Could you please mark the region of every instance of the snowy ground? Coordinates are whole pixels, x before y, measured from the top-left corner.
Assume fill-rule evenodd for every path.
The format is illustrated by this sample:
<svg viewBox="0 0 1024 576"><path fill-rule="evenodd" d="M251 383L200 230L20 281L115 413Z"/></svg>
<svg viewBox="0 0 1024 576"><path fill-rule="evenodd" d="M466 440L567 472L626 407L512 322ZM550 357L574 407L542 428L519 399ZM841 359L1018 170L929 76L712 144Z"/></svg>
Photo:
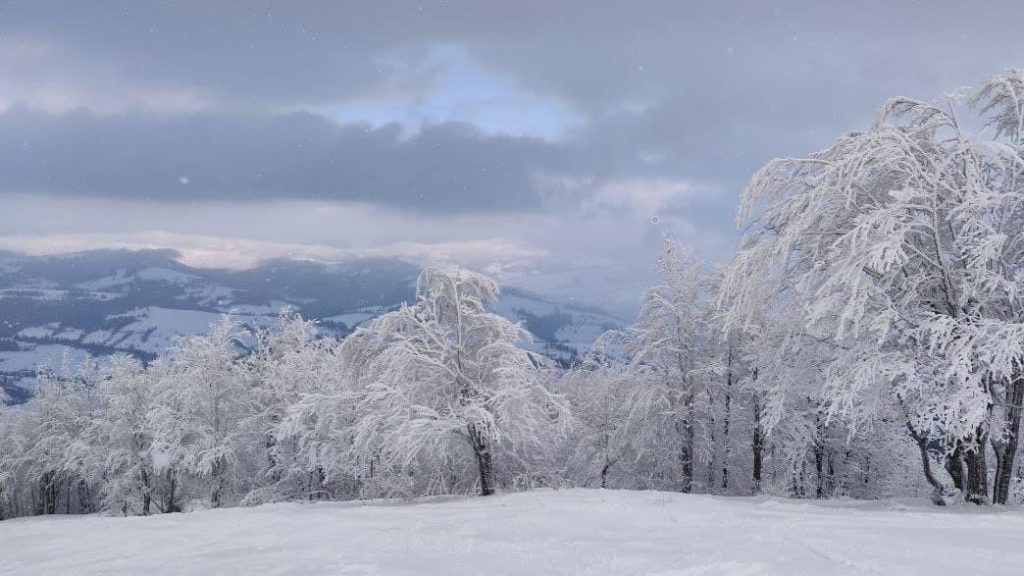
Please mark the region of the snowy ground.
<svg viewBox="0 0 1024 576"><path fill-rule="evenodd" d="M0 574L46 574L608 574L712 575L801 574L1021 574L1024 568L1024 511L944 509L884 504L832 504L616 491L570 490L419 503L346 503L280 504L244 509L227 509L143 518L123 518L98 516L30 518L0 522Z"/></svg>

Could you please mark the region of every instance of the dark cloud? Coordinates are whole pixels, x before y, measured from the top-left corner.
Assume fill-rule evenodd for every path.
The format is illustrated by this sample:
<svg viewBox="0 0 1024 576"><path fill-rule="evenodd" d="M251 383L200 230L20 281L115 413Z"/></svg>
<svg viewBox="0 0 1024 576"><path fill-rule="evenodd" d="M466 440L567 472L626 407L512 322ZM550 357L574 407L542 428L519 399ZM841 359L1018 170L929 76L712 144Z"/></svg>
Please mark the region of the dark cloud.
<svg viewBox="0 0 1024 576"><path fill-rule="evenodd" d="M736 195L751 171L773 156L801 154L822 146L847 129L863 128L885 98L901 93L928 99L1011 66L1024 66L1023 3L1015 1L756 1L682 2L677 0L621 2L523 0L515 2L377 0L373 2L264 2L112 0L100 3L11 0L0 4L0 48L24 45L31 58L0 69L0 99L18 103L0 115L0 191L161 199L319 198L373 202L419 211L558 211L610 181L648 178L690 182L706 191L669 205L715 233L730 229ZM337 106L396 98L415 103L443 89L447 63L436 58L437 49L455 47L471 62L512 89L556 102L582 119L558 141L498 135L487 127L435 121L408 135L409 126L345 124L323 114ZM19 85L86 86L85 110L57 115L30 111L35 92L19 98ZM193 110L164 114L136 105L179 90L200 100ZM102 114L103 101L135 93L125 110ZM553 183L563 180L586 184L566 192Z"/></svg>
<svg viewBox="0 0 1024 576"><path fill-rule="evenodd" d="M0 6L0 35L19 41L42 41L60 48L53 65L71 67L90 60L99 60L126 81L162 86L177 85L197 87L236 105L253 106L281 103L315 103L396 91L422 90L429 86L432 71L420 68L425 54L415 41L407 43L364 20L363 7L332 2L311 3L301 8L285 2L139 2L128 0L114 0L102 3L13 1Z"/></svg>
<svg viewBox="0 0 1024 576"><path fill-rule="evenodd" d="M464 44L474 57L517 79L523 86L555 94L589 110L601 110L633 99L656 98L679 91L738 89L784 85L792 92L829 92L834 81L864 79L856 91L869 93L890 83L912 84L979 74L1020 63L1024 43L1017 31L1024 6L1012 0L900 2L869 0L862 2L781 0L770 2L734 0L701 3L666 0L617 2L523 0L519 2L481 2L474 0L379 0L375 2L310 1L238 2L191 0L171 2L112 0L101 3L9 0L0 7L0 34L11 39L39 38L63 47L61 58L97 58L115 68L125 80L198 86L233 100L268 103L327 101L394 90L406 93L430 88L435 70L423 69L429 45L448 43ZM822 68L832 71L831 78L819 75Z"/></svg>
<svg viewBox="0 0 1024 576"><path fill-rule="evenodd" d="M363 125L341 125L310 112L270 115L197 114L184 117L150 117L142 115L99 116L85 112L54 115L16 110L0 116L0 187L7 191L178 200L248 200L288 198L374 202L427 211L529 210L538 208L544 188L539 183L545 173L565 163L561 150L541 140L483 135L477 128L463 124L426 125L416 134L406 138L397 124L374 128Z"/></svg>

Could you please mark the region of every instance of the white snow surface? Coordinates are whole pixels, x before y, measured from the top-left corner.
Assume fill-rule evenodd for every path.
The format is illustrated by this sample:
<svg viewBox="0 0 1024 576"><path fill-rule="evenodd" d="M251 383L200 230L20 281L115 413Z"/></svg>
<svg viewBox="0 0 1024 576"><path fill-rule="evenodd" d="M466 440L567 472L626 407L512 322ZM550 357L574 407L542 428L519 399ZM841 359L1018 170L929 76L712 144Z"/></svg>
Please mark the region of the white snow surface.
<svg viewBox="0 0 1024 576"><path fill-rule="evenodd" d="M91 356L86 351L68 346L56 344L24 344L24 349L17 351L0 351L0 373L12 373L21 372L34 374L42 365L57 369L66 361L69 367L76 368Z"/></svg>
<svg viewBox="0 0 1024 576"><path fill-rule="evenodd" d="M344 323L348 329L353 329L383 314L386 311L381 307L372 307L370 308L365 308L342 314L333 316L325 317L324 320L333 322Z"/></svg>
<svg viewBox="0 0 1024 576"><path fill-rule="evenodd" d="M753 575L889 574L893 575L1020 574L1024 559L1024 513L1013 509L940 508L889 503L815 503L787 500L700 496L665 493L573 489L509 494L492 497L402 502L338 503L289 503L146 517L71 516L21 518L0 522L1 569L4 573L24 575L97 574L570 574Z"/></svg>

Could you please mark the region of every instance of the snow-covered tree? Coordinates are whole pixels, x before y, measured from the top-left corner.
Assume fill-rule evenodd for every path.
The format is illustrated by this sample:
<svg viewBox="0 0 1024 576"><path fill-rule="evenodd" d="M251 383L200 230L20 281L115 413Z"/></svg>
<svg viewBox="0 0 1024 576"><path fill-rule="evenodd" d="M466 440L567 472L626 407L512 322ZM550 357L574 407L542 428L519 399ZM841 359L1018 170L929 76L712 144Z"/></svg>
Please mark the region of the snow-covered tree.
<svg viewBox="0 0 1024 576"><path fill-rule="evenodd" d="M352 401L338 399L347 389L346 362L335 339L318 337L316 324L286 311L275 330L258 330L253 352L241 361L250 391L249 415L241 425L253 439L260 438L267 455L259 472L259 486L245 498L250 503L287 499L351 496L351 475L343 457L352 443L343 439L351 424Z"/></svg>
<svg viewBox="0 0 1024 576"><path fill-rule="evenodd" d="M150 513L157 482L152 450L153 439L148 418L154 399L154 389L152 380L137 359L124 355L115 355L104 363L98 370L95 387L98 406L85 431L86 441L89 446L89 467L95 476L101 478L100 488L104 509L126 513L131 509L146 515Z"/></svg>
<svg viewBox="0 0 1024 576"><path fill-rule="evenodd" d="M232 467L240 462L244 451L253 446L253 439L243 434L240 424L247 413L248 390L236 364L235 324L225 320L214 325L209 334L184 338L152 367L157 391L156 404L149 414L151 428L153 433L152 458L158 472L164 474L168 481L165 509L174 510L180 506L177 491L181 475L187 475L206 487L210 505L216 507L222 504L228 490L235 494L248 491L251 475L232 472Z"/></svg>
<svg viewBox="0 0 1024 576"><path fill-rule="evenodd" d="M658 474L683 492L690 492L695 479L694 466L700 447L706 464L710 460L708 446L697 446L698 435L707 439L712 428L712 396L708 385L714 371L709 364L708 342L718 338L708 326L709 296L708 277L696 255L668 237L663 237L657 267L663 283L647 290L642 298L638 319L626 331L624 338L624 353L629 359L635 376L643 385L634 387L633 412L648 424L638 430L659 469Z"/></svg>
<svg viewBox="0 0 1024 576"><path fill-rule="evenodd" d="M14 472L16 455L18 451L15 444L16 434L13 419L5 409L4 402L0 398L0 520L6 518L11 496L11 491L17 488Z"/></svg>
<svg viewBox="0 0 1024 576"><path fill-rule="evenodd" d="M405 479L409 473L428 483L427 492L463 486L462 469L471 463L482 496L493 493L499 482L511 480L496 477L497 468L528 460L532 451L542 451L551 446L567 416L564 399L546 389L540 376L541 360L516 345L530 337L522 328L487 310L498 298L498 285L488 277L470 271L427 268L418 276L416 301L376 319L354 340L375 350L360 376L364 391L353 437L355 450L364 463L378 462L381 470L400 471Z"/></svg>
<svg viewBox="0 0 1024 576"><path fill-rule="evenodd" d="M815 336L833 339L846 349L821 380L827 416L851 420L876 417L863 408L876 405L881 385L902 408L910 434L922 445L945 444L951 457L962 455L968 465L964 485L968 500L984 503L988 496L985 454L995 405L1009 407L996 452L1011 470L1016 432L1013 424L1021 415L1011 407L1024 356L1024 338L1019 291L1024 250L1024 217L1021 185L1019 72L989 80L972 101L973 107L991 120L991 137L969 135L961 122L957 94L936 105L905 98L892 99L880 111L870 131L842 136L832 147L806 158L774 160L758 172L747 187L739 219L747 228L728 287L733 298L755 310L768 289L772 302L804 302L805 329ZM1005 489L997 488L997 501L1005 501Z"/></svg>
<svg viewBox="0 0 1024 576"><path fill-rule="evenodd" d="M86 432L92 420L96 401L94 390L95 365L89 362L76 369L65 358L58 370L41 369L37 376L36 394L29 402L26 417L20 420L23 448L17 473L33 489L38 489L38 497L33 493L33 503L37 513L48 514L88 511L92 506L92 494L95 478L90 477L89 462L92 452L88 443Z"/></svg>
<svg viewBox="0 0 1024 576"><path fill-rule="evenodd" d="M562 387L572 408L574 426L568 441L571 445L567 451L570 460L574 483L585 486L597 485L603 488L644 488L640 463L642 447L636 445L636 426L644 426L642 415L635 414L633 399L638 380L630 365L621 358L621 333L607 333L596 343L593 350L581 358L577 364L564 374Z"/></svg>

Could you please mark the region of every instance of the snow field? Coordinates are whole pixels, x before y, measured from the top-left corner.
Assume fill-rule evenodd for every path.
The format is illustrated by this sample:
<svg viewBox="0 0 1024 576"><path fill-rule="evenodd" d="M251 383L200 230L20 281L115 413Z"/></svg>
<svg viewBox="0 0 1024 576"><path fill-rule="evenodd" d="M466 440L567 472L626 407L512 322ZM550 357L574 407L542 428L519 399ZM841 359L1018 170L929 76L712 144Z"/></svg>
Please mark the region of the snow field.
<svg viewBox="0 0 1024 576"><path fill-rule="evenodd" d="M1014 510L940 509L928 506L841 502L826 503L687 495L668 493L574 489L498 495L494 497L409 502L333 503L288 503L147 517L71 516L32 517L0 522L3 573L23 575L98 574L515 574L520 575L559 574L758 575L890 574L907 575L1019 574L1024 561L1024 513Z"/></svg>

